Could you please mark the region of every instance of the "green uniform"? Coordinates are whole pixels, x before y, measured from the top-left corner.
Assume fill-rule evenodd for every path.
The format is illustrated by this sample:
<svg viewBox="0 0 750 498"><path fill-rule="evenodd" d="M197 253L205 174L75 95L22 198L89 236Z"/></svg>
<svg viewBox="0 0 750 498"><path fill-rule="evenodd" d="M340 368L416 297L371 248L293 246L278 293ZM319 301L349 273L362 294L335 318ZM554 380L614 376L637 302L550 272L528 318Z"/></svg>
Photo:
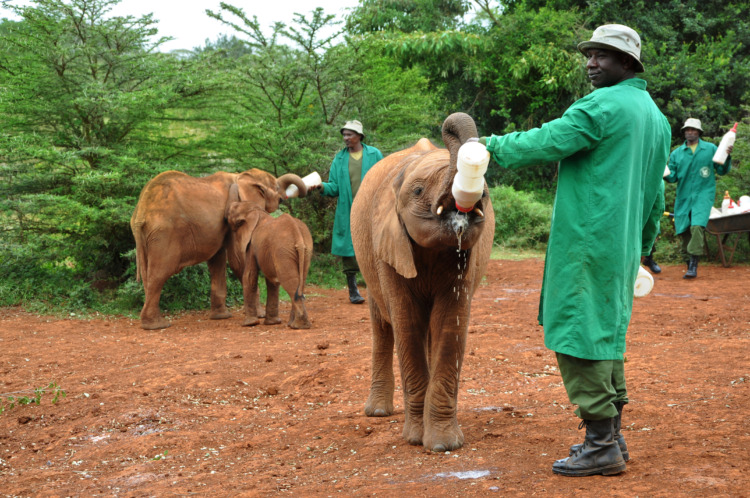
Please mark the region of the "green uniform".
<svg viewBox="0 0 750 498"><path fill-rule="evenodd" d="M631 78L609 87L600 88L576 102L559 118L530 131L490 137L487 141L487 149L499 166L513 168L559 160L558 184L546 257L540 304L539 322L544 326L545 346L559 353L590 360L623 360L626 330L630 320L635 282L641 256L649 253L657 232L659 219L663 212L663 199L658 195L668 157L671 134L670 126L647 92L644 79Z"/></svg>
<svg viewBox="0 0 750 498"><path fill-rule="evenodd" d="M694 154L686 142L671 153L668 165L671 173L665 179L671 183L678 182L674 210L675 231L678 235L688 230L692 226L706 227L709 219L711 208L714 204L716 183L715 174L724 175L731 169L731 156L721 165L712 162L712 158L718 146L699 139L696 149Z"/></svg>
<svg viewBox="0 0 750 498"><path fill-rule="evenodd" d="M334 221L331 253L343 257L354 257L355 255L351 238L350 219L350 213L353 200L352 187L349 172L349 154L348 149L344 148L335 155L330 168L328 182L322 182L322 195L333 197L338 197ZM373 165L383 158L382 154L377 148L362 144L363 150L360 182Z"/></svg>

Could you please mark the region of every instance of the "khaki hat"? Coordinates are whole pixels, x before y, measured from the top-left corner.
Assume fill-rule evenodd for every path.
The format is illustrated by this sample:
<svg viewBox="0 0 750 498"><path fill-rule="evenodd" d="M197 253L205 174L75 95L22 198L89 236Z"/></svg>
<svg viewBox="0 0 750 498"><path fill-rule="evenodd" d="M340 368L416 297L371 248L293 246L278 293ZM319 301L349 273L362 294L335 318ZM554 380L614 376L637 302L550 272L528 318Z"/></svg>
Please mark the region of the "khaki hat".
<svg viewBox="0 0 750 498"><path fill-rule="evenodd" d="M351 121L347 121L344 126L339 130L342 135L344 130L350 130L355 132L359 134L364 137L363 128L362 123L356 119Z"/></svg>
<svg viewBox="0 0 750 498"><path fill-rule="evenodd" d="M607 24L599 27L593 32L592 37L589 41L585 41L578 44L578 50L585 55L587 55L586 51L591 48L598 48L618 51L629 55L634 58L636 65L635 72L644 72L644 67L640 60L641 46L640 37L636 31L626 26L618 24Z"/></svg>
<svg viewBox="0 0 750 498"><path fill-rule="evenodd" d="M682 132L686 128L693 128L698 130L703 133L703 130L701 126L701 122L699 119L693 118L688 118L685 122L685 123L681 129Z"/></svg>

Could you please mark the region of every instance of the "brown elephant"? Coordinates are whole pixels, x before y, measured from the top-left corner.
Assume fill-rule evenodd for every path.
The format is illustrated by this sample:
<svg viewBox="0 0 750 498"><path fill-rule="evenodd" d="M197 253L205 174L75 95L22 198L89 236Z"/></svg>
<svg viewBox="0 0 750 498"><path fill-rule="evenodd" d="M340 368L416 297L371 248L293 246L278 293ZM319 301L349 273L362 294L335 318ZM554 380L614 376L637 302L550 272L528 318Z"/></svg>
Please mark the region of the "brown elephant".
<svg viewBox="0 0 750 498"><path fill-rule="evenodd" d="M404 399L405 421L403 436L411 444L421 444L433 451L447 451L462 447L464 438L456 418L459 377L465 349L472 297L483 276L491 253L494 231L494 214L487 187L471 213L462 213L457 210L451 189L456 170L458 148L477 132L473 119L466 114L456 113L448 117L443 124L443 140L449 150L438 149L425 138L409 149L392 154L377 163L363 180L351 211L353 243L357 259L367 287L373 337L371 391L365 406L366 416L387 416L392 415L394 387L393 352L395 344L400 366Z"/></svg>
<svg viewBox="0 0 750 498"><path fill-rule="evenodd" d="M277 179L269 173L258 169L252 169L241 173L218 172L207 177L197 178L178 171L169 171L159 174L144 186L131 220L131 227L136 243L137 280L143 280L145 300L140 316L142 328L149 330L169 327L170 323L161 315L159 308L160 295L166 280L186 267L207 261L211 280L210 303L210 319L223 319L231 316L226 306L227 283L226 276L228 224L225 217L227 205L238 200L250 202L268 212L273 212L286 197L285 189L293 183L300 191L300 196L306 195L307 189L299 176L291 174L283 175ZM244 254L239 255L229 252L230 267L236 276L241 277ZM234 192L230 199L231 186Z"/></svg>
<svg viewBox="0 0 750 498"><path fill-rule="evenodd" d="M258 280L260 271L265 276L267 293L264 324L277 324L282 322L279 316L279 285L290 295L292 307L287 325L293 329L308 329L311 325L305 306L304 288L313 253L313 241L309 229L302 221L287 214L283 214L276 218L249 202L235 202L228 206L227 217L232 232L231 243L235 253L244 253L244 266L242 277L245 317L243 326L251 326L259 324L262 310L259 306Z"/></svg>

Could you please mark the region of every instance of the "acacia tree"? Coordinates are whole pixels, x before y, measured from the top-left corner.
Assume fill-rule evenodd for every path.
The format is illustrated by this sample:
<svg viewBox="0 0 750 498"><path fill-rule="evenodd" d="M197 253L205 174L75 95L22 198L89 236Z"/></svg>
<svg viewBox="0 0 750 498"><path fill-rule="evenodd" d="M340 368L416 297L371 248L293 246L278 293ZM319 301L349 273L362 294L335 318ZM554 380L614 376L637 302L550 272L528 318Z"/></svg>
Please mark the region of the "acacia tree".
<svg viewBox="0 0 750 498"><path fill-rule="evenodd" d="M166 38L151 40L157 33L155 20L149 15L140 18L108 16L110 10L120 0L37 0L25 7L3 4L22 20L3 23L4 35L0 40L0 115L4 116L0 142L0 190L3 267L17 268L19 261L41 268L62 268L89 279L120 275L128 263L120 256L133 245L128 223L140 187L159 170L153 165L191 149L189 142L163 134L176 109L205 92L205 79L193 79L202 61L185 61L156 50Z"/></svg>
<svg viewBox="0 0 750 498"><path fill-rule="evenodd" d="M255 16L250 17L242 9L222 2L218 11L207 10L208 15L235 29L237 37L244 41L250 53L227 62L223 107L217 117L212 149L219 151L228 159L243 165L262 168L276 175L291 172L303 175L316 171L325 177L335 153L343 146L339 130L346 120L358 119L365 123L367 143L379 147L385 154L413 142L440 127L434 98L427 90L427 81L417 70L403 71L365 39L340 36L335 18L318 7L308 15L296 14L292 26L276 23L266 36ZM304 200L290 203L290 209L307 223L321 253L329 250L334 200L315 195Z"/></svg>

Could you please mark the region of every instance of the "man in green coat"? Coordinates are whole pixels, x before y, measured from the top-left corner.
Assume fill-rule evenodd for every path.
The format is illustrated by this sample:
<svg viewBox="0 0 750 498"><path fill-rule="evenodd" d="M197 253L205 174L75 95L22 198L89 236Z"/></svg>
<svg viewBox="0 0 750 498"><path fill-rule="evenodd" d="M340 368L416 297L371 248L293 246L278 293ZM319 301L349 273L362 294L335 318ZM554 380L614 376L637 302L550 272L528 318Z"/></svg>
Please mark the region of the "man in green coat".
<svg viewBox="0 0 750 498"><path fill-rule="evenodd" d="M683 278L696 278L699 259L704 251L704 231L709 219L711 209L714 203L716 182L714 174L725 175L731 168L731 157L728 157L724 164L716 164L712 160L718 146L701 140L700 137L703 132L700 120L693 118L688 118L681 130L685 137L685 143L677 148L670 154L668 166L670 173L665 179L670 183L678 182L674 210L675 231L682 239L682 252L687 264L687 270ZM731 155L732 148L728 148Z"/></svg>
<svg viewBox="0 0 750 498"><path fill-rule="evenodd" d="M338 197L333 229L332 248L331 253L342 257L343 269L346 276L349 293L350 302L354 304L362 304L364 300L357 290L356 278L359 268L356 260L351 237L350 220L350 213L352 204L362 180L373 165L383 158L382 153L376 148L362 143L365 137L363 133L363 127L360 121L354 120L346 123L340 130L345 144L344 148L336 154L330 167L328 181L322 183L322 195L333 197Z"/></svg>
<svg viewBox="0 0 750 498"><path fill-rule="evenodd" d="M624 375L625 337L631 314L635 281L641 259L650 253L664 204L659 192L669 152L670 126L647 92L645 81L634 76L644 68L640 60L640 37L633 29L621 25L604 25L595 30L591 40L580 43L577 48L587 57L588 76L595 90L572 105L561 117L535 129L480 139L500 167L512 168L559 161L558 182L545 263L538 322L544 327L545 345L555 351L562 378L570 400L586 428L584 443L571 448L569 457L554 462L553 472L567 476L608 475L623 472L629 455L620 431L622 408L628 401Z"/></svg>

